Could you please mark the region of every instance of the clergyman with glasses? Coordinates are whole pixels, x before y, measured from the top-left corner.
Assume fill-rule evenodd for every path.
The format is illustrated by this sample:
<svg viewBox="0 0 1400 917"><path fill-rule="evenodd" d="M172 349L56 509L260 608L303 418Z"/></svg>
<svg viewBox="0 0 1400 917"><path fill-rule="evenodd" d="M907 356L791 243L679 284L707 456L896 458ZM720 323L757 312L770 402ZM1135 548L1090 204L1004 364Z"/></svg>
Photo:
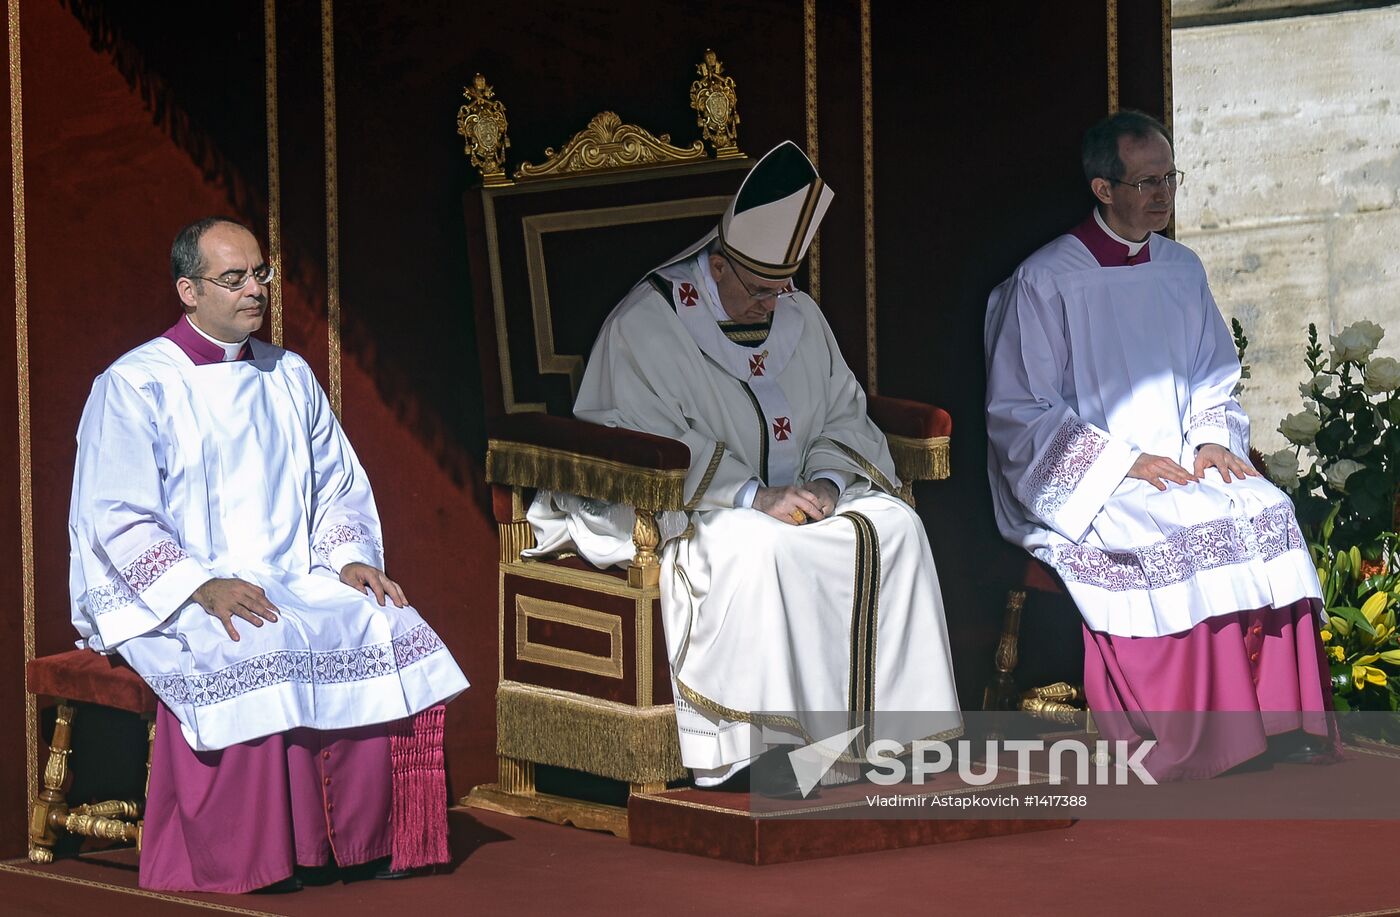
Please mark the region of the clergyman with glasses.
<svg viewBox="0 0 1400 917"><path fill-rule="evenodd" d="M991 296L985 326L990 481L1000 532L1056 571L1083 615L1085 696L1105 737L1137 743L1156 738L1142 763L1157 780L1210 777L1263 753L1302 758L1325 758L1335 750L1329 675L1319 640L1320 585L1287 496L1258 474L1249 462L1249 420L1235 397L1241 366L1197 255L1164 235L1182 179L1168 128L1146 114L1123 110L1088 129L1082 147L1082 166L1096 205L1085 221L1032 254Z"/></svg>
<svg viewBox="0 0 1400 917"><path fill-rule="evenodd" d="M272 271L251 231L217 216L181 229L171 249L171 273L184 313L164 334L123 355L96 379L80 423L70 518L72 619L84 647L122 656L160 698L144 824L139 884L150 889L235 893L263 889L292 892L305 878L334 879L336 865L390 878L447 858L445 781L442 769L443 705L468 683L438 636L408 603L402 588L386 576L379 518L368 480L321 387L303 358L252 336L265 319Z"/></svg>
<svg viewBox="0 0 1400 917"><path fill-rule="evenodd" d="M940 733L961 730L940 590L926 535L918 518L896 495L899 487L886 438L867 416L865 394L848 368L820 308L792 283L833 195L797 145L784 141L752 168L714 230L639 281L605 321L591 353L573 411L582 420L666 436L684 442L691 455L684 493L693 512L662 516L661 599L683 760L700 786L737 786L754 758L768 750L772 764L750 771L757 791L778 797L796 789L784 751L804 738L797 729L780 738L747 727L779 712L870 710L934 711ZM539 554L574 549L596 564L624 564L632 558L632 511L542 492L530 509ZM853 620L868 620L868 641L853 641Z"/></svg>

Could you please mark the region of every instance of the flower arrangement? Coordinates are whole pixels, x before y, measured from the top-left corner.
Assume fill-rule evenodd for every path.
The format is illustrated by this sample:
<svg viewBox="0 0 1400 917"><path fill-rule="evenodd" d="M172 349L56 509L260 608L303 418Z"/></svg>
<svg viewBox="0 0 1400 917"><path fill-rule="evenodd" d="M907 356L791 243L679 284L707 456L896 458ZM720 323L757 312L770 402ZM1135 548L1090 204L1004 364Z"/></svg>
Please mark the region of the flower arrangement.
<svg viewBox="0 0 1400 917"><path fill-rule="evenodd" d="M1331 350L1325 359L1315 325L1309 324L1305 363L1309 378L1299 386L1304 410L1286 416L1277 429L1293 445L1262 457L1262 471L1292 497L1298 521L1317 568L1329 621L1321 634L1331 669L1334 701L1339 710L1400 710L1400 637L1395 626L1400 587L1400 538L1397 534L1397 496L1400 474L1400 360L1373 355L1385 332L1378 324L1363 319L1330 337ZM1242 357L1247 343L1236 321L1234 334Z"/></svg>

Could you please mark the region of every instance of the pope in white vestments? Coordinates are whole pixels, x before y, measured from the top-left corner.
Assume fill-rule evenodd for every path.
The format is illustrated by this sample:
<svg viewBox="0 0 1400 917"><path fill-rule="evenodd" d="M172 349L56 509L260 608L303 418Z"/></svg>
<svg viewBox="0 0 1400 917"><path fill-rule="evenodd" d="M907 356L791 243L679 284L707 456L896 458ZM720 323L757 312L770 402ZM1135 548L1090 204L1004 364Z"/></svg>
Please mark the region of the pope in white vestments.
<svg viewBox="0 0 1400 917"><path fill-rule="evenodd" d="M925 711L913 735L875 725L880 737L905 741L961 730L938 580L919 517L895 495L899 486L884 436L867 417L865 398L815 301L790 284L832 195L798 147L784 142L755 165L716 230L639 282L606 320L587 365L574 410L579 419L671 437L688 445L692 461L687 478L688 519L662 518L662 607L684 761L701 785L713 785L741 769L770 742L811 741L806 712ZM624 563L632 556L630 512L543 493L530 511L540 554L572 546L597 564Z"/></svg>
<svg viewBox="0 0 1400 917"><path fill-rule="evenodd" d="M1086 697L1104 729L1134 741L1151 736L1159 741L1144 762L1157 779L1211 776L1264 751L1266 736L1297 730L1329 734L1327 673L1317 632L1320 586L1288 498L1248 465L1249 420L1234 397L1241 367L1199 260L1189 249L1163 236L1179 179L1165 127L1139 113L1121 113L1093 129L1085 143L1085 169L1100 204L1083 224L1037 251L992 293L987 316L989 473L1000 531L1057 571L1084 618ZM1230 713L1212 720L1195 712Z"/></svg>
<svg viewBox="0 0 1400 917"><path fill-rule="evenodd" d="M301 357L248 336L261 324L270 272L248 230L224 219L194 223L177 240L171 263L187 313L168 332L119 358L95 382L81 420L70 517L72 618L85 648L122 655L161 700L140 878L144 887L237 892L288 880L296 866L363 863L389 853L391 788L396 819L414 771L399 751L436 763L435 792L441 797L441 704L467 687L467 681L438 636L385 575L379 519L367 477L308 365ZM442 811L416 815L442 843L433 857L445 855L445 799Z"/></svg>

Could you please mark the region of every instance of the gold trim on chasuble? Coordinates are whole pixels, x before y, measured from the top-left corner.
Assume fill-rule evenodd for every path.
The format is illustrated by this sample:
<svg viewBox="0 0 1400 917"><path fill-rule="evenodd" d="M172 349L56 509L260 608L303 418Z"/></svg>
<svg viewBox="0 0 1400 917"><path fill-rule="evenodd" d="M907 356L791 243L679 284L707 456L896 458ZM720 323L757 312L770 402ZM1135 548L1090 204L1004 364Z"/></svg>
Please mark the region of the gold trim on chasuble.
<svg viewBox="0 0 1400 917"><path fill-rule="evenodd" d="M769 435L767 418L760 403L752 389L747 382L740 380L739 383L744 391L748 396L759 421L761 437L760 442L760 449L759 476L763 484L767 487L769 472L768 466L769 446L768 441Z"/></svg>
<svg viewBox="0 0 1400 917"><path fill-rule="evenodd" d="M877 467L860 454L850 447L827 436L826 439L838 448L860 468L870 481L886 493L892 496L899 496L899 490Z"/></svg>
<svg viewBox="0 0 1400 917"><path fill-rule="evenodd" d="M691 498L686 504L684 508L687 512L694 511L707 491L720 465L726 450L726 443L718 440L709 463L703 476ZM693 532L693 523L687 528L687 532Z"/></svg>
<svg viewBox="0 0 1400 917"><path fill-rule="evenodd" d="M878 533L870 519L862 514L848 511L838 514L852 522L856 538L852 621L851 634L848 705L852 715L850 726L865 725L863 714L873 711L875 700L875 665L880 573L880 558ZM858 754L863 752L864 742L858 739Z"/></svg>

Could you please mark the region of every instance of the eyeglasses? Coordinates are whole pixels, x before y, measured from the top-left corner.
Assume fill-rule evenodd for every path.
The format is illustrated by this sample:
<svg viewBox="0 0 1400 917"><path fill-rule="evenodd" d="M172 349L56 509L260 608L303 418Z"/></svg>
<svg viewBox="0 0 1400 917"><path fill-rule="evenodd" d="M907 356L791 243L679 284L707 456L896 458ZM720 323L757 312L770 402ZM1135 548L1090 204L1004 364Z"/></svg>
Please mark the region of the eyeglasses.
<svg viewBox="0 0 1400 917"><path fill-rule="evenodd" d="M727 254L720 253L729 265L734 275L751 299L758 301L774 300L782 296L790 295L795 292L790 285L778 289L764 288L754 289L747 284L739 273L734 263Z"/></svg>
<svg viewBox="0 0 1400 917"><path fill-rule="evenodd" d="M1171 171L1159 177L1149 177L1133 182L1127 182L1115 179L1109 179L1113 183L1135 188L1140 193L1154 194L1164 187L1170 192L1174 192L1184 181L1184 171Z"/></svg>
<svg viewBox="0 0 1400 917"><path fill-rule="evenodd" d="M188 278L194 280L205 280L231 292L239 292L243 290L251 278L258 285L267 285L275 274L275 268L270 264L265 263L249 271L235 270L226 272L218 277L194 276Z"/></svg>

